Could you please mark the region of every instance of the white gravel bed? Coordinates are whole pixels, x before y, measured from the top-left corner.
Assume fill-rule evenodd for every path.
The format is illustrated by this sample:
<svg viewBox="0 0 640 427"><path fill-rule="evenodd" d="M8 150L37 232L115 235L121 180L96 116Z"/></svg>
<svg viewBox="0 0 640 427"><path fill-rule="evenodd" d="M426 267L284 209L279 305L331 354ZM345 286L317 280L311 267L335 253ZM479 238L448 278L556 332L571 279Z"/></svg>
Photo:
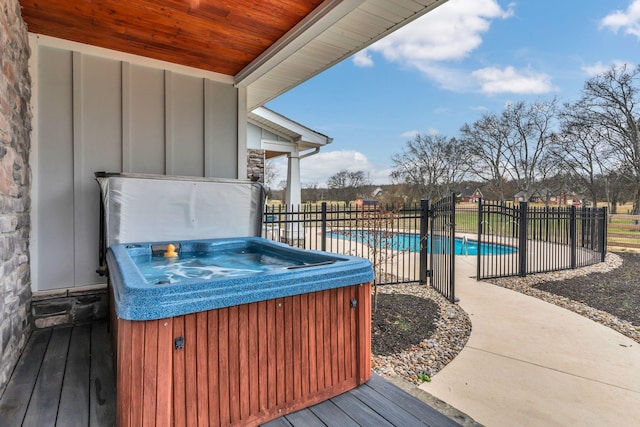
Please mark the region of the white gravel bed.
<svg viewBox="0 0 640 427"><path fill-rule="evenodd" d="M382 356L372 355L372 371L384 376L400 377L414 384L418 385L434 375L450 362L462 349L470 336L472 325L469 316L457 305L451 304L440 294L432 288L415 284L382 285L378 287L378 293L401 293L431 299L439 305L441 316L436 320L436 329L431 337L412 347L392 355ZM603 263L577 269L531 275L523 278L513 277L489 280L488 282L537 298L575 312L615 330L639 343L640 343L640 327L610 314L578 302L531 287L538 283L568 279L595 273L603 273L619 267L622 263L622 258L612 253L608 253Z"/></svg>

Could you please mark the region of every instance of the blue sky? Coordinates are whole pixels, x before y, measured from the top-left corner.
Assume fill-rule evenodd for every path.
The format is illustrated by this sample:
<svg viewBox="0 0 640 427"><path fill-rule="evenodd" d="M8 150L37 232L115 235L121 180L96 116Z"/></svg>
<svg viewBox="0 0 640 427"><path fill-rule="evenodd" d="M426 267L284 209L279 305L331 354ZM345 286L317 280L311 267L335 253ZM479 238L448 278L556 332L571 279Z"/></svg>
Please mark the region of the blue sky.
<svg viewBox="0 0 640 427"><path fill-rule="evenodd" d="M268 107L334 139L333 143L323 148L319 154L300 161L302 186L313 184L324 186L327 178L342 169L365 170L374 184L388 183L392 156L401 152L406 142L418 132L456 136L464 123L472 123L486 112L501 112L506 103L520 100L531 101L556 97L563 102L577 100L585 80L615 64L627 63L634 65L640 62L640 0L524 0L517 2L498 0L449 0L438 8L366 49L270 102ZM282 159L273 166L280 172L277 181L287 178Z"/></svg>

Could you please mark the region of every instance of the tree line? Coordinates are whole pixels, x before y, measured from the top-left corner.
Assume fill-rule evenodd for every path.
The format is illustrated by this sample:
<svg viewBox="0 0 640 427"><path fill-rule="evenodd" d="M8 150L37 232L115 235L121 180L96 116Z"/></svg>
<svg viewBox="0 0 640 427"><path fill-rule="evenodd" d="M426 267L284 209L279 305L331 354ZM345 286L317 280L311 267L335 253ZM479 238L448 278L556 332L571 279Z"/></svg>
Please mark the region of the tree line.
<svg viewBox="0 0 640 427"><path fill-rule="evenodd" d="M576 192L594 204L598 201L609 201L613 210L618 202L630 197L634 203L634 213L640 214L640 66L633 67L622 65L587 80L577 101L560 104L556 98L531 102L520 101L508 105L499 113L486 113L473 123L462 125L458 137L447 137L442 135L422 134L407 142L402 152L393 156L392 181L406 186L409 202L420 198L437 199L457 189L464 180L478 180L486 184L499 200L505 201L507 195L505 187L507 182L528 200L554 181L565 188L554 189Z"/></svg>
<svg viewBox="0 0 640 427"><path fill-rule="evenodd" d="M385 196L389 202L414 203L424 198L435 200L459 190L466 183L473 182L483 186L496 200L507 201L517 191L525 201L545 190L576 193L594 205L600 201L608 201L614 214L618 202L633 201L633 213L640 214L640 66L614 66L604 73L586 80L577 101L561 103L555 98L530 102L520 101L506 105L500 113L488 112L472 123L465 123L455 137L436 134L419 134L407 143L400 153L393 155L391 176L394 192ZM360 198L370 198L373 187L366 172L343 170L329 177L326 190L314 184L303 186L303 201L331 200L348 202Z"/></svg>

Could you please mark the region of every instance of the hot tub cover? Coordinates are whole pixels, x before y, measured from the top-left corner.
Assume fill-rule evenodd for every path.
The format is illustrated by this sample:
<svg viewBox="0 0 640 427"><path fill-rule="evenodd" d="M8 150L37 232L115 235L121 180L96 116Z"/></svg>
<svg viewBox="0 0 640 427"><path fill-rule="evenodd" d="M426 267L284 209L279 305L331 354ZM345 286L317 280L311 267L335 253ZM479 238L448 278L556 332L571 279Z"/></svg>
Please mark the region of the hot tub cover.
<svg viewBox="0 0 640 427"><path fill-rule="evenodd" d="M106 248L116 244L151 241L165 241L216 238L260 236L261 231L262 215L266 192L262 184L257 182L223 179L135 174L112 174L106 173L96 178L101 188L104 211L105 240Z"/></svg>

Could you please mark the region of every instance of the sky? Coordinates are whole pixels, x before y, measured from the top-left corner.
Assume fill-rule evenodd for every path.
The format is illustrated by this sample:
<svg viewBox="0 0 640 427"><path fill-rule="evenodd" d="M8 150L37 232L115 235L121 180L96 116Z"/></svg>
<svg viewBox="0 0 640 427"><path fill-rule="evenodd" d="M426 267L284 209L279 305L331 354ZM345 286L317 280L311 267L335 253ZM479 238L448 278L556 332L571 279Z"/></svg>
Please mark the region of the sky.
<svg viewBox="0 0 640 427"><path fill-rule="evenodd" d="M333 139L333 143L322 148L319 154L301 160L301 180L303 188L316 185L323 188L328 178L341 170L365 171L373 184L389 184L393 155L401 153L407 142L418 134L433 133L455 138L465 123L471 124L486 113L501 113L507 103L521 101L533 102L555 97L562 102L574 102L579 98L585 81L617 64L640 64L640 0L522 0L514 2L501 0L449 0L444 4L369 47L271 101L265 106ZM286 162L281 158L272 165L278 173L275 184L286 178Z"/></svg>

